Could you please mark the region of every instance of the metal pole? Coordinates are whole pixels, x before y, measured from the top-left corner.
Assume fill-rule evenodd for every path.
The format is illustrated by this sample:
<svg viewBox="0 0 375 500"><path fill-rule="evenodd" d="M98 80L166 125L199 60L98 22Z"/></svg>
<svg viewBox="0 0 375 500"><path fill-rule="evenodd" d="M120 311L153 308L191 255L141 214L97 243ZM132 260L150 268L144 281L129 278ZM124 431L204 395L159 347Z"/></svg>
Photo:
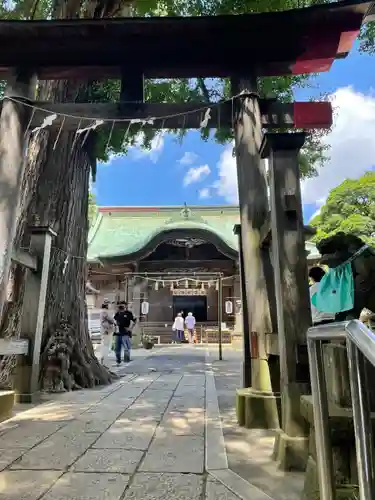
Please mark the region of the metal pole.
<svg viewBox="0 0 375 500"><path fill-rule="evenodd" d="M222 360L222 308L222 277L219 277L218 280L218 325L219 345L219 360Z"/></svg>
<svg viewBox="0 0 375 500"><path fill-rule="evenodd" d="M311 386L314 414L315 440L317 456L317 463L320 493L320 500L335 500L335 484L333 470L333 459L329 428L329 416L327 390L324 378L325 376L321 341L307 338L307 344L310 367Z"/></svg>
<svg viewBox="0 0 375 500"><path fill-rule="evenodd" d="M359 497L362 500L366 500L375 497L374 467L373 444L371 417L367 379L366 374L365 357L351 340L347 338L347 345L349 369L349 373L352 401L354 429L355 433L356 456L358 471Z"/></svg>
<svg viewBox="0 0 375 500"><path fill-rule="evenodd" d="M129 286L129 280L127 277L125 280L125 300L128 304Z"/></svg>

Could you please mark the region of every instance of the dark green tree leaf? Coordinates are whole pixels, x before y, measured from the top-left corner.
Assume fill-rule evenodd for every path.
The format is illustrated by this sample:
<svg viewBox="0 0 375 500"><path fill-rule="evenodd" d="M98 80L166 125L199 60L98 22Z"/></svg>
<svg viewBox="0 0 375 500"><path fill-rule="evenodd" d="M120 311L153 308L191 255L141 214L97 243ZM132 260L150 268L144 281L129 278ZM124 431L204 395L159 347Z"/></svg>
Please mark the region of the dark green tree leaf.
<svg viewBox="0 0 375 500"><path fill-rule="evenodd" d="M318 242L325 237L336 233L340 231L353 234L360 237L374 246L375 244L375 171L370 171L357 180L347 179L341 184L332 190L329 195L326 203L322 208L320 213L310 224L318 229L314 240Z"/></svg>

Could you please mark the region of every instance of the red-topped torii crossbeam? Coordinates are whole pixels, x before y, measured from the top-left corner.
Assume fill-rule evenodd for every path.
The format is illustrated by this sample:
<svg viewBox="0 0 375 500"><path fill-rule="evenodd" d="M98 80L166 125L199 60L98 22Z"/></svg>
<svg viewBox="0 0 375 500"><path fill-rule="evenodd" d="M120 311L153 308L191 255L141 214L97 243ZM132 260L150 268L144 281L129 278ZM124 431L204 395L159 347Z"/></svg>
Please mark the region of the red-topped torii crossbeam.
<svg viewBox="0 0 375 500"><path fill-rule="evenodd" d="M285 11L219 16L183 17L167 17L25 21L0 21L0 74L5 74L12 67L36 68L39 79L60 79L87 78L94 79L117 78L138 68L145 78L178 78L243 76L244 72L256 72L257 76L298 74L328 71L335 59L345 57L349 52L362 24L372 19L372 1L348 0L306 8Z"/></svg>

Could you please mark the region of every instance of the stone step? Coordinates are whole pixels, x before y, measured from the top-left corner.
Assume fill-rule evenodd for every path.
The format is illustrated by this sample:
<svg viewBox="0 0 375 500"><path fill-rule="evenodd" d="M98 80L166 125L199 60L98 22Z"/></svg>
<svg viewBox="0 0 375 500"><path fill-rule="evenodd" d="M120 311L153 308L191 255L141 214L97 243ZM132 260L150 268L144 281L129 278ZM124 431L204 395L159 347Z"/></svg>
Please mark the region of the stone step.
<svg viewBox="0 0 375 500"><path fill-rule="evenodd" d="M7 419L11 417L15 401L15 392L11 390L1 390L0 393L0 422Z"/></svg>

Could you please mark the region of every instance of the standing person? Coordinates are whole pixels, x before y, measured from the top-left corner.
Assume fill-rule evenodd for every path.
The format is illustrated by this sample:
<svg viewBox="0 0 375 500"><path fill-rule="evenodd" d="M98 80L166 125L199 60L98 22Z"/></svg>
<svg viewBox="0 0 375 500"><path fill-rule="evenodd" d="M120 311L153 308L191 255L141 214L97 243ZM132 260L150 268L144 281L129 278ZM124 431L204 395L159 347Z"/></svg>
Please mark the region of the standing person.
<svg viewBox="0 0 375 500"><path fill-rule="evenodd" d="M184 321L182 315L182 313L178 313L175 319L173 324L172 329L175 333L175 338L174 343L178 342L178 343L182 341L184 337Z"/></svg>
<svg viewBox="0 0 375 500"><path fill-rule="evenodd" d="M116 361L118 365L121 364L121 357L122 347L124 347L124 362L130 362L132 330L136 322L136 318L133 316L132 312L128 310L127 302L121 302L116 313L114 317L118 327L118 331L114 333L115 337L115 347Z"/></svg>
<svg viewBox="0 0 375 500"><path fill-rule="evenodd" d="M320 286L320 282L325 275L325 271L319 266L315 266L310 269L309 273L309 277L312 283L309 290L310 292L310 299L312 320L313 326L334 322L335 320L335 314L333 313L321 312L315 307L311 301L312 297L316 294Z"/></svg>
<svg viewBox="0 0 375 500"><path fill-rule="evenodd" d="M100 317L101 339L101 364L106 365L108 358L109 352L111 348L115 324L113 315L109 308L109 301L104 299L101 309Z"/></svg>
<svg viewBox="0 0 375 500"><path fill-rule="evenodd" d="M189 343L193 343L194 335L194 330L196 322L196 320L192 312L189 312L185 320L185 323L188 330L188 337Z"/></svg>

